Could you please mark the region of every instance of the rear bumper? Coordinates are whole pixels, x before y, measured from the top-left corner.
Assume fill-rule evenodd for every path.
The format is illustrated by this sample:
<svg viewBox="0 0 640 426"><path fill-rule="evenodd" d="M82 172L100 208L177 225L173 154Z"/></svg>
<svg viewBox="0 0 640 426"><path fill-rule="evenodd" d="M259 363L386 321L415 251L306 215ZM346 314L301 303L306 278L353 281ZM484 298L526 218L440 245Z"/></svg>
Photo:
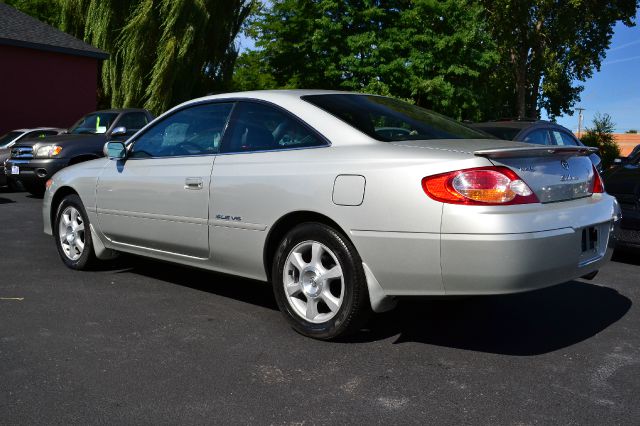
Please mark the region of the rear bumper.
<svg viewBox="0 0 640 426"><path fill-rule="evenodd" d="M29 184L45 182L58 171L66 166L68 161L67 159L27 159L29 160L13 159L9 158L5 163L4 172L7 178L17 180ZM13 165L19 167L19 174L12 174Z"/></svg>
<svg viewBox="0 0 640 426"><path fill-rule="evenodd" d="M620 209L615 199L606 193L592 198L541 206L515 206L503 210L466 208L457 205L454 211L443 208L442 228L448 220L450 230L440 234L430 233L351 231L351 237L359 253L379 285L384 296L465 295L477 295L515 293L547 287L581 277L599 269L610 259L620 221ZM464 231L453 232L452 221L456 221Z"/></svg>
<svg viewBox="0 0 640 426"><path fill-rule="evenodd" d="M588 274L597 270L610 259L613 250L615 221L607 222L581 228L564 228L555 230L522 234L490 235L446 234L442 235L442 269L443 283L446 295L473 295L514 293L537 289L565 282ZM587 241L587 250L583 250L585 245L584 238L590 231L599 235L592 249Z"/></svg>

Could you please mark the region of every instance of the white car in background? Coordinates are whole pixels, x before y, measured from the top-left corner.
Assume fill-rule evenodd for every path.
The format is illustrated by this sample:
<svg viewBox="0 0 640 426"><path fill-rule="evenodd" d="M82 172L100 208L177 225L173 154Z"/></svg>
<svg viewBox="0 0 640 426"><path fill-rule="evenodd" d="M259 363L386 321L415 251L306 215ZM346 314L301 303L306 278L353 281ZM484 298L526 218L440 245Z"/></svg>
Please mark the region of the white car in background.
<svg viewBox="0 0 640 426"><path fill-rule="evenodd" d="M105 144L106 157L65 168L48 181L43 205L44 231L52 234L63 262L72 269L85 269L98 259L107 259L120 251L271 282L280 309L296 331L315 338L330 339L358 330L371 311L380 312L392 308L400 296L482 295L520 292L549 286L584 276L592 276L611 256L609 240L620 213L615 199L604 192L601 179L588 157L592 149L580 146L548 147L498 140L430 111L387 97L328 91L261 91L209 96L184 103L163 114L126 141Z"/></svg>

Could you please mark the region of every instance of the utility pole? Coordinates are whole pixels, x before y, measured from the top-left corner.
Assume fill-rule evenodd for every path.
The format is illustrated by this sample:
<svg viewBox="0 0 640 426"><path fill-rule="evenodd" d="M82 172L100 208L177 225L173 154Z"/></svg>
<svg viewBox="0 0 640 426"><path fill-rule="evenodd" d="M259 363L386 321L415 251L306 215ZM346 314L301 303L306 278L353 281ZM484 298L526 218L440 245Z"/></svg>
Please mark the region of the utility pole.
<svg viewBox="0 0 640 426"><path fill-rule="evenodd" d="M579 107L575 109L579 112L578 119L578 138L582 137L581 136L583 120L583 112L585 109L586 108Z"/></svg>

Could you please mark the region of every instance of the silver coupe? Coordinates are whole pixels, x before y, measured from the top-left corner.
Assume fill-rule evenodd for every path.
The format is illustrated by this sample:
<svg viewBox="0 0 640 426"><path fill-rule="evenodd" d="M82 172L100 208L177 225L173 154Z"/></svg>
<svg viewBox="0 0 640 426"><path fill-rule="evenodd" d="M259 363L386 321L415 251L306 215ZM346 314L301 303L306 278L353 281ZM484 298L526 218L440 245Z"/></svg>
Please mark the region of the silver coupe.
<svg viewBox="0 0 640 426"><path fill-rule="evenodd" d="M440 115L391 98L343 92L305 91L259 91L210 96L183 103L158 117L125 142L107 142L104 158L65 168L48 181L43 207L45 233L52 234L63 262L72 269L84 269L121 251L270 282L280 309L296 331L315 338L330 339L358 330L371 312L390 310L401 296L483 295L522 292L593 275L611 256L610 238L619 219L619 206L606 191L588 156L592 149L580 146L549 147L499 140Z"/></svg>

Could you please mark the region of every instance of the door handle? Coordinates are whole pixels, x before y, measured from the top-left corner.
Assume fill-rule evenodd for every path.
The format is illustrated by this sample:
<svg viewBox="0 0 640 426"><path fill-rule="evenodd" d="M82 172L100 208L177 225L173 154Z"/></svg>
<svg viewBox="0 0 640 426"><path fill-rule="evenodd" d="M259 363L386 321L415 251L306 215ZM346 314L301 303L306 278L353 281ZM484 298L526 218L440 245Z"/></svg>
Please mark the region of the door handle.
<svg viewBox="0 0 640 426"><path fill-rule="evenodd" d="M203 188L203 180L202 178L194 177L190 177L185 179L185 184L184 189L191 190L199 190Z"/></svg>

